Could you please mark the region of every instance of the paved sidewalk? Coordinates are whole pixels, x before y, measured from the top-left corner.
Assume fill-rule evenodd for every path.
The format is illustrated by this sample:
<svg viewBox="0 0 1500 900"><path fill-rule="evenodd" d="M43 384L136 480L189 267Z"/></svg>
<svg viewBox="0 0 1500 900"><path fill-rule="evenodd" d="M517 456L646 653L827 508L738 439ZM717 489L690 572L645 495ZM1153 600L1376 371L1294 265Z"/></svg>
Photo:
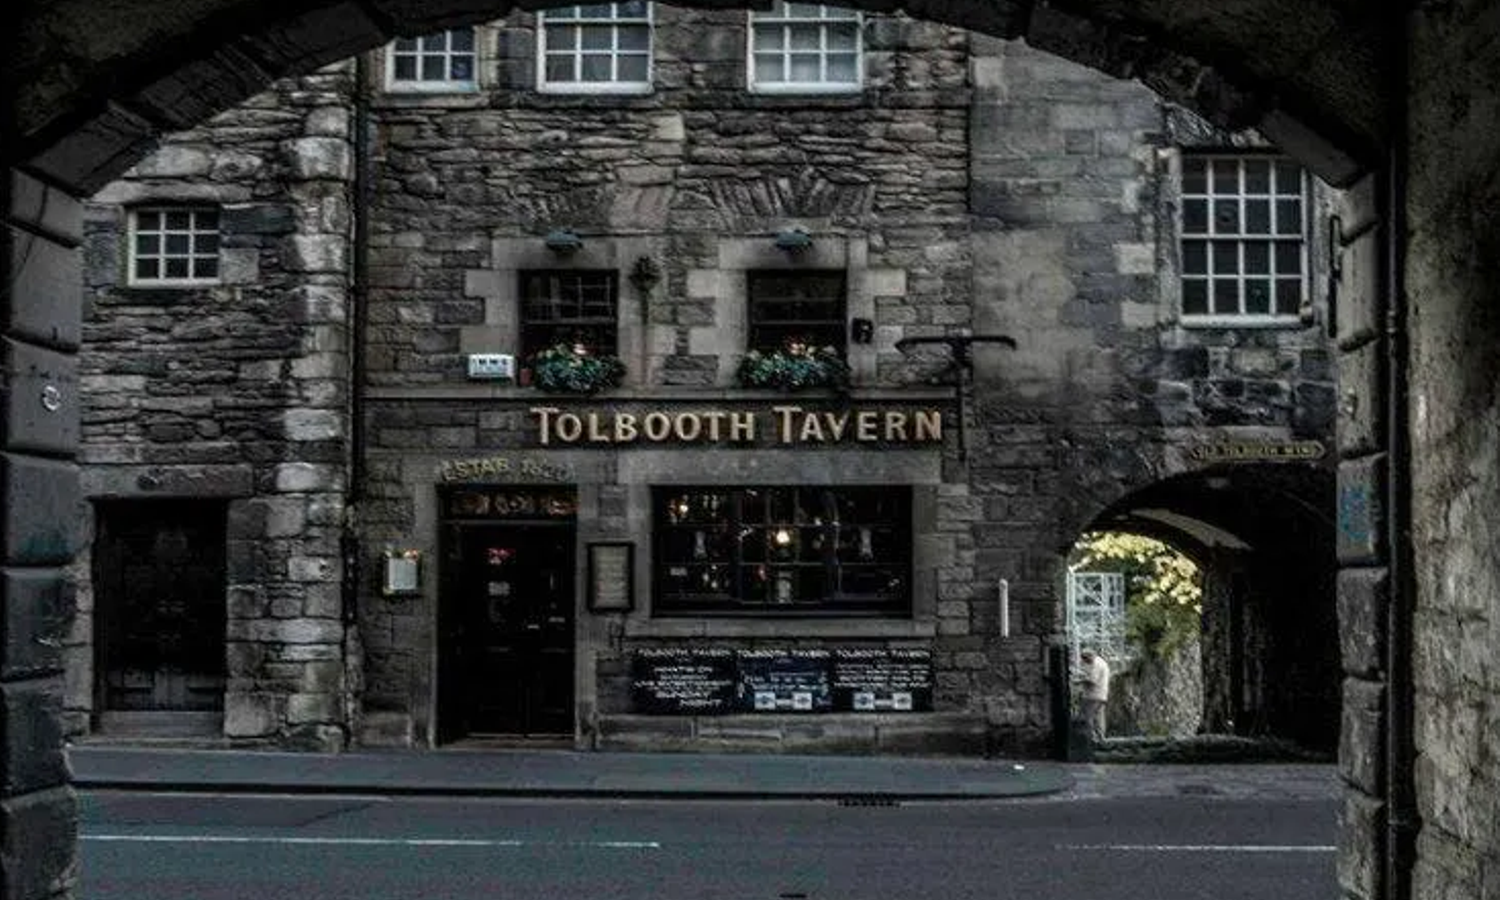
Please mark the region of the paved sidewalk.
<svg viewBox="0 0 1500 900"><path fill-rule="evenodd" d="M560 750L428 750L328 754L245 751L107 747L82 744L67 749L76 787L88 789L480 796L657 798L918 800L1003 798L1045 795L1070 790L1075 781L1067 766L1043 761L725 754L580 752Z"/></svg>

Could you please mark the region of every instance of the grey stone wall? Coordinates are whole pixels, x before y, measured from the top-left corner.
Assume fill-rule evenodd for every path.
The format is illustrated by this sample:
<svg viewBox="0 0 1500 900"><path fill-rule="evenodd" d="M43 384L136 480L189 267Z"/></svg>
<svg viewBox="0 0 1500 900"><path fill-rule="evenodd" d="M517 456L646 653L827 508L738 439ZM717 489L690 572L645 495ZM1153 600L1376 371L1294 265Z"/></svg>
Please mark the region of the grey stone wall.
<svg viewBox="0 0 1500 900"><path fill-rule="evenodd" d="M1203 684L1202 643L1195 639L1188 641L1165 657L1141 656L1111 678L1108 712L1108 733L1112 736L1136 735L1186 737L1198 733L1204 711Z"/></svg>
<svg viewBox="0 0 1500 900"><path fill-rule="evenodd" d="M73 896L78 881L76 800L63 751L62 699L65 658L61 648L70 623L72 586L64 567L78 547L81 500L75 458L78 440L79 399L77 377L79 326L75 297L82 215L77 198L11 168L0 185L0 282L7 286L0 299L6 355L6 384L0 395L5 510L0 532L3 543L3 607L0 611L0 870L0 896L22 900L60 900Z"/></svg>
<svg viewBox="0 0 1500 900"><path fill-rule="evenodd" d="M88 396L82 422L85 492L92 498L213 497L231 499L227 532L227 686L222 734L234 740L334 748L344 743L345 676L339 539L344 522L347 458L350 123L351 65L345 64L281 84L171 140L93 198L85 210L85 320L81 383ZM131 204L211 204L221 211L220 283L204 287L131 287L126 278L126 222ZM86 553L74 567L84 585L70 646L68 704L71 731L85 730L94 707L92 600Z"/></svg>
<svg viewBox="0 0 1500 900"><path fill-rule="evenodd" d="M482 349L505 336L514 279L495 279L485 272L512 271L511 248L491 249L491 240L521 239L540 252L540 237L554 227L573 227L590 245L628 242L622 269L643 253L661 261L665 277L644 314L648 337L639 375L659 384L727 385L732 368L720 363L741 352L743 323L722 300L724 272L742 271L733 258L770 245L772 234L799 224L815 234L814 249L833 240L858 241L866 258L837 260L871 270L870 308L849 313L874 318L878 338L863 383L898 379L904 363L893 342L904 334L942 334L967 324L965 32L901 18L873 17L867 29L868 90L850 97L749 95L744 86L745 12L657 8L657 90L643 97L553 95L530 91L536 56L529 15L480 35L498 46L488 97L383 95L377 100L381 137L372 235L371 384L463 383L463 353ZM788 266L782 254L768 254L757 265ZM530 265L558 263L545 254Z"/></svg>
<svg viewBox="0 0 1500 900"><path fill-rule="evenodd" d="M975 525L977 583L1006 577L1038 634L1060 629L1062 553L1103 509L1136 490L1198 467L1184 452L1197 442L1326 438L1332 427L1333 370L1321 326L1322 284L1312 278L1313 317L1298 326L1270 328L1203 328L1180 320L1176 224L1180 149L1266 148L1254 134L1227 134L1160 100L1139 84L1101 77L1097 72L1023 45L982 39L973 60L972 169L974 332L1014 335L1019 349L976 351L976 433L971 440L970 482L983 504ZM1331 200L1317 188L1309 218L1318 223ZM1309 231L1313 271L1327 266ZM1311 590L1308 601L1329 604Z"/></svg>
<svg viewBox="0 0 1500 900"><path fill-rule="evenodd" d="M1497 296L1500 222L1496 212L1500 186L1492 80L1467 78L1439 58L1466 58L1475 71L1492 71L1499 62L1492 6L1461 1L1448 7L1415 12L1407 111L1411 164L1406 205L1406 289L1410 312L1410 400L1412 540L1416 592L1413 647L1417 811L1420 821L1412 896L1485 896L1500 883L1500 825L1494 800L1500 776L1495 754L1500 742L1500 677L1494 662L1500 625L1500 530L1494 511L1500 498L1500 300ZM1350 736L1364 754L1374 751L1363 729Z"/></svg>

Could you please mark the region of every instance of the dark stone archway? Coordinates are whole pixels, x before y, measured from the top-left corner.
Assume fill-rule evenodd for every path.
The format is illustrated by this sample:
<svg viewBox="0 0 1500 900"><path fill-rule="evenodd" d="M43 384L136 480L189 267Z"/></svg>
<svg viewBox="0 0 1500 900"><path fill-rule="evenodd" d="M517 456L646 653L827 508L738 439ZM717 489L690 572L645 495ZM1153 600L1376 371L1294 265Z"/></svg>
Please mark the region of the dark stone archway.
<svg viewBox="0 0 1500 900"><path fill-rule="evenodd" d="M192 125L258 91L279 76L300 73L382 44L393 36L499 17L515 6L533 8L557 3L460 0L365 0L358 2L268 2L264 0L156 0L124 5L95 0L26 5L12 15L2 66L9 89L0 123L0 148L8 173L4 192L7 367L12 375L6 399L6 560L7 568L4 658L0 661L5 743L1 773L3 897L30 898L67 895L76 877L72 846L75 821L58 726L61 663L54 645L67 595L62 567L76 550L79 495L72 458L77 446L78 246L81 237L79 200L122 172L151 148L156 134ZM1246 0L1204 15L1195 0L1141 4L1078 1L1053 5L1024 0L959 3L924 0L905 5L912 14L1017 39L1124 78L1135 78L1226 125L1259 127L1332 183L1347 183L1378 160L1387 130L1378 64L1389 44L1382 18L1336 1ZM883 12L899 8L887 0L850 0L852 5ZM700 6L738 6L742 3L698 0Z"/></svg>
<svg viewBox="0 0 1500 900"><path fill-rule="evenodd" d="M1121 77L1136 78L1224 124L1256 126L1332 184L1355 186L1334 235L1345 257L1337 330L1345 362L1339 503L1340 605L1345 679L1342 775L1351 787L1344 810L1340 881L1347 897L1478 894L1495 879L1494 830L1473 831L1495 789L1492 741L1451 742L1450 734L1494 735L1495 717L1472 719L1496 697L1492 672L1466 672L1451 659L1490 659L1485 635L1500 619L1492 587L1500 577L1494 511L1500 501L1494 458L1500 415L1493 388L1500 340L1496 237L1500 229L1500 135L1495 131L1500 27L1493 2L1474 0L1395 6L1330 0L1147 1L914 0L903 6L915 15L1015 38ZM271 82L405 35L550 4L443 0L378 0L300 3L289 0L64 0L22 4L7 17L0 147L6 172L1 195L7 385L4 397L5 605L0 653L0 894L11 899L66 896L74 883L74 813L56 724L60 666L53 639L68 601L61 567L76 547L76 399L78 199L138 160L161 131L190 126ZM1416 822L1393 791L1409 791L1411 763L1381 759L1382 735L1404 695L1389 703L1384 656L1387 598L1407 593L1414 582L1418 611L1388 619L1416 627L1416 643L1459 650L1411 660L1423 712L1415 740L1426 759L1424 851L1412 856ZM1390 284L1420 299L1410 330L1411 405L1402 393L1386 408L1383 368L1388 359L1404 364L1406 326ZM1430 562L1389 579L1388 516L1403 514L1410 497L1413 524L1400 520ZM1412 492L1384 493L1388 480L1408 481L1405 458L1384 456L1390 435L1408 433L1422 466ZM870 11L903 7L887 0L845 0ZM1390 178L1361 177L1381 168Z"/></svg>
<svg viewBox="0 0 1500 900"><path fill-rule="evenodd" d="M1337 747L1340 682L1335 586L1336 576L1333 474L1328 468L1301 464L1253 464L1213 467L1170 477L1139 489L1111 504L1094 519L1088 530L1117 530L1156 537L1189 552L1204 570L1206 585L1203 651L1205 687L1204 731L1287 739L1309 749L1328 753Z"/></svg>
<svg viewBox="0 0 1500 900"><path fill-rule="evenodd" d="M506 0L346 0L339 2L267 2L263 0L168 0L122 5L89 0L38 6L16 24L4 63L14 105L0 133L8 162L24 164L52 180L85 190L103 185L148 149L154 133L186 127L249 96L276 77L303 72L376 46L395 36L500 17L513 8L532 9L561 4L539 0L517 3ZM1377 161L1388 136L1386 83L1381 65L1393 45L1390 23L1375 7L1324 0L1246 0L1207 8L1193 0L1167 0L1144 4L1096 0L981 0L977 2L849 0L848 6L883 12L904 9L912 15L1026 43L1121 78L1134 79L1228 127L1257 127L1332 184L1347 184ZM682 5L727 8L748 5L740 0L690 0Z"/></svg>

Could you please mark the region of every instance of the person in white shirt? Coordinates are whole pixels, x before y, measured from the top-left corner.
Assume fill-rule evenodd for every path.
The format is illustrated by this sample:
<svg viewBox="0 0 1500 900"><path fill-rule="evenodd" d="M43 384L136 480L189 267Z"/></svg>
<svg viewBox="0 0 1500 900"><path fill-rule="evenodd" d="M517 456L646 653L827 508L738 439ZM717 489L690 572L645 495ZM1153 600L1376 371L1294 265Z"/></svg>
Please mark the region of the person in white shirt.
<svg viewBox="0 0 1500 900"><path fill-rule="evenodd" d="M1078 679L1081 683L1080 699L1082 716L1088 728L1091 741L1097 743L1104 739L1106 731L1106 709L1109 695L1110 667L1101 655L1092 649L1085 649L1080 652L1081 668Z"/></svg>

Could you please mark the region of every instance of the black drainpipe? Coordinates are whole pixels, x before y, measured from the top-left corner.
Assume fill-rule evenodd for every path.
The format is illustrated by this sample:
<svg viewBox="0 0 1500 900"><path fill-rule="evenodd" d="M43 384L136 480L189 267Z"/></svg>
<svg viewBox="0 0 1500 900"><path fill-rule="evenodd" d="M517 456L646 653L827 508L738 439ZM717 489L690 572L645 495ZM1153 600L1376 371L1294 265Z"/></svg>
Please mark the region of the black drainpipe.
<svg viewBox="0 0 1500 900"><path fill-rule="evenodd" d="M1397 32L1390 96L1390 148L1382 187L1385 267L1384 314L1387 390L1387 455L1386 496L1389 585L1387 633L1386 772L1387 815L1385 893L1388 900L1410 900L1417 825L1414 783L1415 763L1412 656L1415 593L1412 564L1410 419L1409 414L1409 322L1405 275L1408 143L1407 88L1412 38L1409 14L1403 10Z"/></svg>
<svg viewBox="0 0 1500 900"><path fill-rule="evenodd" d="M352 628L357 620L358 599L363 566L358 527L367 493L365 402L367 314L369 290L368 281L368 228L370 193L372 185L370 134L371 122L368 93L369 67L366 55L360 54L355 61L352 132L354 164L351 210L352 221L351 288L347 319L350 324L350 385L349 499L342 538L344 562L343 608L346 625Z"/></svg>

